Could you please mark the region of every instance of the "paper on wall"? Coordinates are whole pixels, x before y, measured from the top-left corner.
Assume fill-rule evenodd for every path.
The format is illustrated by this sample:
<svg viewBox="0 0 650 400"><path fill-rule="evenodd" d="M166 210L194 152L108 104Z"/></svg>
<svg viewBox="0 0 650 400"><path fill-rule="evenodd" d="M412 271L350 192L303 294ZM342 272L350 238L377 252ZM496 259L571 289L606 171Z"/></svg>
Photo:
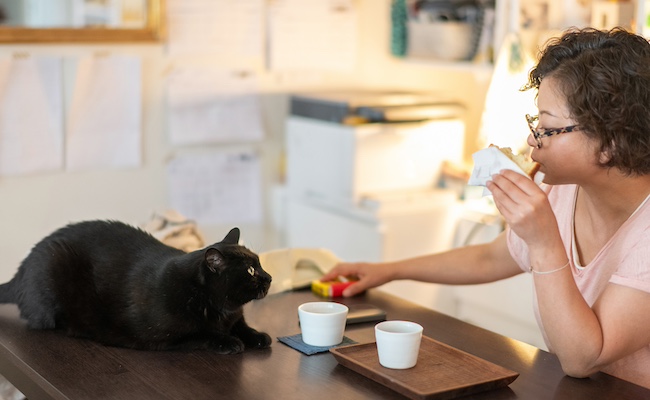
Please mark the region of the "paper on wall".
<svg viewBox="0 0 650 400"><path fill-rule="evenodd" d="M293 0L274 0L269 7L269 31L268 35L269 49L268 60L269 68L275 71L282 70L324 70L351 71L355 68L358 43L357 20L357 7L355 2L351 0L327 0L315 1Z"/></svg>
<svg viewBox="0 0 650 400"><path fill-rule="evenodd" d="M16 175L62 169L63 165L63 128L62 87L62 59L57 57L35 56L24 55L0 60L0 175Z"/></svg>
<svg viewBox="0 0 650 400"><path fill-rule="evenodd" d="M179 156L171 160L167 167L169 203L171 208L196 221L200 225L212 225L238 223L259 223L262 219L262 193L260 164L258 156L252 151L237 152L232 151Z"/></svg>
<svg viewBox="0 0 650 400"><path fill-rule="evenodd" d="M170 142L175 145L227 142L240 142L261 140L264 136L263 131L256 76L252 73L210 68L181 68L170 73L167 80L167 111Z"/></svg>
<svg viewBox="0 0 650 400"><path fill-rule="evenodd" d="M121 55L91 56L78 60L73 97L67 121L66 144L66 169L71 170L123 167L138 167L141 163L142 95L141 60L137 57Z"/></svg>
<svg viewBox="0 0 650 400"><path fill-rule="evenodd" d="M167 0L168 46L168 52L170 56L218 56L221 61L233 63L240 67L244 67L261 64L263 57L264 0Z"/></svg>

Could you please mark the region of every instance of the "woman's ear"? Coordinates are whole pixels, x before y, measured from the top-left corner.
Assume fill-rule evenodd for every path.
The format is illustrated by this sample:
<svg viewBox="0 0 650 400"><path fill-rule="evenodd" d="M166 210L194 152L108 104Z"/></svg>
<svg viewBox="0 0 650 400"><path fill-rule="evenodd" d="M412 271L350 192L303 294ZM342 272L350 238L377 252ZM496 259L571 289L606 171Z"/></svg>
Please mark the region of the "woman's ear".
<svg viewBox="0 0 650 400"><path fill-rule="evenodd" d="M601 151L597 154L599 154L598 160L600 165L604 164L607 164L611 159L610 151L608 150L604 151Z"/></svg>
<svg viewBox="0 0 650 400"><path fill-rule="evenodd" d="M601 147L601 148L598 152L598 160L601 165L603 164L607 164L612 158L613 153L616 147L616 145L613 141L606 147Z"/></svg>

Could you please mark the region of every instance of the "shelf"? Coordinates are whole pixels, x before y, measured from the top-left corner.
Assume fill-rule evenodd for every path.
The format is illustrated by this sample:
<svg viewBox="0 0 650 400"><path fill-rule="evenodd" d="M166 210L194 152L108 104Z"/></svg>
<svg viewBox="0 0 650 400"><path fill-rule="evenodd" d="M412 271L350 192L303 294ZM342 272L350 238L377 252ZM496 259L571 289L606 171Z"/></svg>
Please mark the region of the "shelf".
<svg viewBox="0 0 650 400"><path fill-rule="evenodd" d="M401 59L403 63L419 67L426 68L457 72L470 72L476 75L486 76L485 78L491 77L494 67L494 65L490 63L477 63L470 61L444 61L432 59L416 58L407 58L409 57Z"/></svg>

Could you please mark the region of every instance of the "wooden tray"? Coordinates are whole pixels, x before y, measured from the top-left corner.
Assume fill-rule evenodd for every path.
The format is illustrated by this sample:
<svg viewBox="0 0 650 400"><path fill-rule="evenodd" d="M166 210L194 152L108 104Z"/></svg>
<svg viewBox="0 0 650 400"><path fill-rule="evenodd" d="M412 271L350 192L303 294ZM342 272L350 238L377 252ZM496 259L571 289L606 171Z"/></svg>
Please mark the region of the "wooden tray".
<svg viewBox="0 0 650 400"><path fill-rule="evenodd" d="M385 368L379 364L376 343L369 343L329 349L340 364L412 399L447 399L508 386L520 375L517 373L427 337L423 336L416 366L410 369L398 370Z"/></svg>

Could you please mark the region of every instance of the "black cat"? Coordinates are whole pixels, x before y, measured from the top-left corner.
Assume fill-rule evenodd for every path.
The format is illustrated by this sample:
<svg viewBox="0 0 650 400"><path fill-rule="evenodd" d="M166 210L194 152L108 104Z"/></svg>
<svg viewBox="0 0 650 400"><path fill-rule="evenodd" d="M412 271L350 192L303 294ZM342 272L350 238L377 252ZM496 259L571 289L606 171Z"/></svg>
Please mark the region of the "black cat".
<svg viewBox="0 0 650 400"><path fill-rule="evenodd" d="M248 327L243 314L243 305L252 300L266 297L272 277L262 269L257 255L238 243L240 233L238 228L232 229L222 241L204 249L187 253L164 244L140 229L115 221L86 221L66 226L56 231L35 245L11 281L0 286L0 303L16 303L29 327L35 329L63 329L70 335L92 339L106 345L151 350L180 349L211 349L223 354L242 352L246 348L267 348L272 344L269 335Z"/></svg>

